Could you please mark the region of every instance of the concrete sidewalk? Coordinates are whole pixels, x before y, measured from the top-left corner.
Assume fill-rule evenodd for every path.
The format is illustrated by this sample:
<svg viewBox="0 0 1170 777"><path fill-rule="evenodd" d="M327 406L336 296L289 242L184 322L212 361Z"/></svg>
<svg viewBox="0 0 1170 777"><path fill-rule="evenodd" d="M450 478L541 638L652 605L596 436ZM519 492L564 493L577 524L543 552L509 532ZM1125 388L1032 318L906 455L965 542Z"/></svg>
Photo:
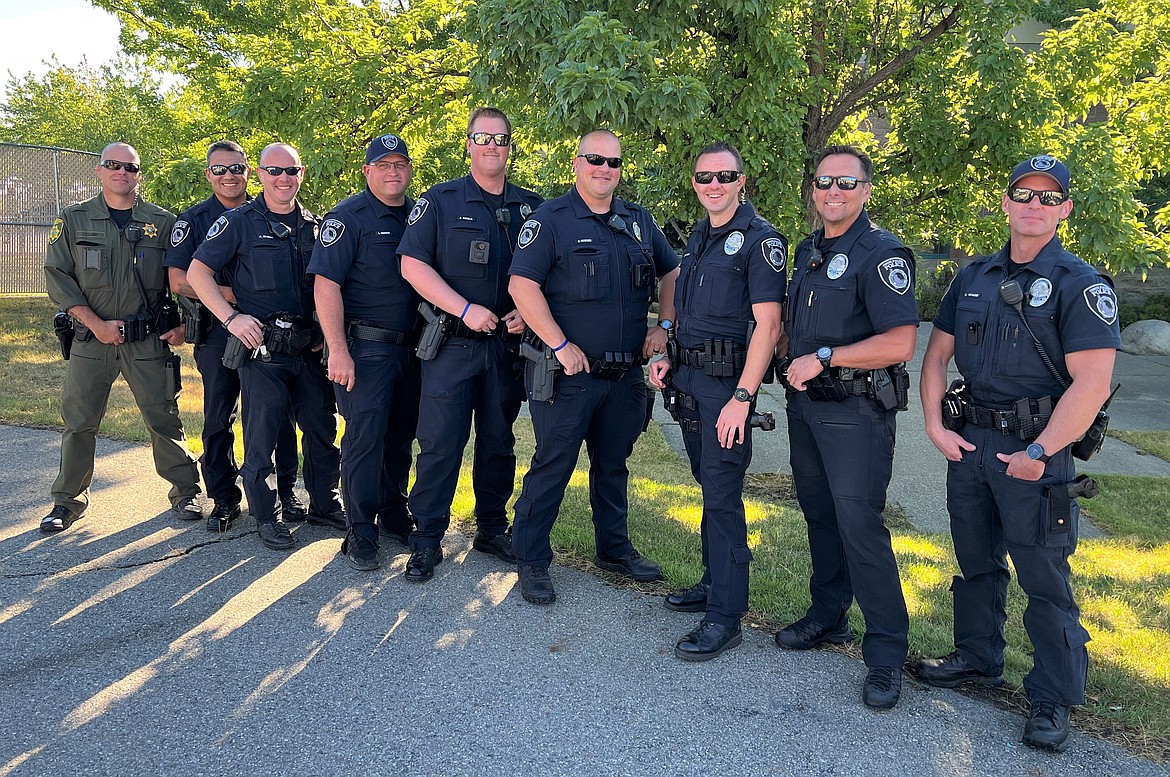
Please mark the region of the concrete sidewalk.
<svg viewBox="0 0 1170 777"><path fill-rule="evenodd" d="M901 704L888 714L869 711L858 699L865 668L857 661L833 652L789 653L776 649L769 634L748 629L742 647L712 662L692 666L672 658L673 644L695 617L666 611L659 596L611 586L593 575L554 565L552 572L560 600L548 609L526 605L516 589L516 576L455 533L444 542L446 556L431 584L412 586L401 579L405 555L388 558L384 570L370 574L353 573L336 554L341 537L311 525L297 528L298 549L290 554L263 549L248 523L221 537L168 516L164 483L154 475L148 448L102 440L89 514L66 534L44 537L36 530L58 462L58 433L0 426L0 732L0 775L118 774L123 775L353 774L522 775L965 775L1170 776L1170 769L1133 758L1116 747L1078 732L1063 757L1020 746L1021 717L952 692L921 686L906 676Z"/></svg>

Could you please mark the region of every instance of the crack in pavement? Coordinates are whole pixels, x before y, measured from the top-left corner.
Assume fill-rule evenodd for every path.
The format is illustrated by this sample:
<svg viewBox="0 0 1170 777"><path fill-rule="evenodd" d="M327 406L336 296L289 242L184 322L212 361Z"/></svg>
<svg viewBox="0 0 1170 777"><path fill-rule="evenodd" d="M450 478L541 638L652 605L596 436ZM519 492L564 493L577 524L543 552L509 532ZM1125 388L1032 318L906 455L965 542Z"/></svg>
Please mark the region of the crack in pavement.
<svg viewBox="0 0 1170 777"><path fill-rule="evenodd" d="M250 530L233 536L218 538L194 544L188 547L174 550L161 557L140 561L94 566L85 566L86 562L80 562L79 566L84 568L62 571L49 571L18 573L6 573L0 574L0 579L19 579L58 576L56 575L71 576L100 571L131 569L150 565L185 556L199 549L218 544L235 541L242 538L257 534L257 530Z"/></svg>

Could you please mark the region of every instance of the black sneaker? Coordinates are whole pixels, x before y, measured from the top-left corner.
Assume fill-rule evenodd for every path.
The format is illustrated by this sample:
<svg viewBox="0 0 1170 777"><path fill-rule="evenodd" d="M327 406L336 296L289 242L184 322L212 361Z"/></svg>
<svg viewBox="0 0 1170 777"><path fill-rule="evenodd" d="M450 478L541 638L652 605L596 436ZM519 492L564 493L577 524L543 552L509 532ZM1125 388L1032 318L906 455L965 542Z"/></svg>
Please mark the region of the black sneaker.
<svg viewBox="0 0 1170 777"><path fill-rule="evenodd" d="M642 582L648 582L662 579L662 568L656 563L643 557L636 550L632 550L621 558L610 560L603 559L599 556L594 556L594 563L600 568L627 576Z"/></svg>
<svg viewBox="0 0 1170 777"><path fill-rule="evenodd" d="M308 508L299 498L294 492L279 498L279 502L281 507L283 521L287 523L297 523L304 522L308 516Z"/></svg>
<svg viewBox="0 0 1170 777"><path fill-rule="evenodd" d="M808 650L822 643L843 644L852 638L847 615L843 615L837 624L826 626L815 621L807 616L777 632L775 636L776 643L782 648L796 650Z"/></svg>
<svg viewBox="0 0 1170 777"><path fill-rule="evenodd" d="M868 673L863 685L862 700L867 706L879 709L889 709L894 707L899 699L901 687L901 668L876 666L868 668Z"/></svg>
<svg viewBox="0 0 1170 777"><path fill-rule="evenodd" d="M1024 727L1023 742L1030 747L1058 752L1063 752L1069 746L1070 722L1070 708L1066 705L1049 702L1031 702L1029 717Z"/></svg>
<svg viewBox="0 0 1170 777"><path fill-rule="evenodd" d="M55 505L47 516L43 518L40 524L40 531L46 534L57 533L66 530L75 522L84 516L84 510L80 512L75 512L66 506L62 505Z"/></svg>
<svg viewBox="0 0 1170 777"><path fill-rule="evenodd" d="M418 583L427 582L433 578L435 566L442 561L443 555L441 547L428 547L424 548L417 548L413 550L408 560L403 577L407 582Z"/></svg>
<svg viewBox="0 0 1170 777"><path fill-rule="evenodd" d="M172 511L180 520L187 521L203 520L205 516L196 496L180 497L172 507Z"/></svg>
<svg viewBox="0 0 1170 777"><path fill-rule="evenodd" d="M257 532L263 544L269 548L277 550L291 550L296 544L287 525L281 522L263 522L257 524Z"/></svg>
<svg viewBox="0 0 1170 777"><path fill-rule="evenodd" d="M918 661L914 667L915 674L924 681L936 687L953 688L965 682L971 682L987 686L1001 686L1004 682L1003 674L988 674L972 667L956 650L942 658L929 658Z"/></svg>
<svg viewBox="0 0 1170 777"><path fill-rule="evenodd" d="M233 524L241 515L240 504L231 502L216 502L213 510L207 519L207 530L214 532L226 532L230 530Z"/></svg>
<svg viewBox="0 0 1170 777"><path fill-rule="evenodd" d="M340 551L350 566L359 571L373 571L380 568L377 544L351 531L343 541Z"/></svg>
<svg viewBox="0 0 1170 777"><path fill-rule="evenodd" d="M742 629L738 626L733 628L709 621L703 620L690 632L680 639L675 648L675 656L682 660L694 662L710 660L741 644L742 640Z"/></svg>
<svg viewBox="0 0 1170 777"><path fill-rule="evenodd" d="M409 549L409 542L410 534L414 531L414 527L410 522L399 525L392 525L387 523L383 518L379 517L377 521L380 536L387 538L405 548Z"/></svg>
<svg viewBox="0 0 1170 777"><path fill-rule="evenodd" d="M473 548L477 550L494 556L506 564L516 564L516 559L512 551L511 537L508 533L491 536L487 536L477 533L473 541Z"/></svg>
<svg viewBox="0 0 1170 777"><path fill-rule="evenodd" d="M349 528L345 512L341 507L332 511L326 512L310 509L307 516L307 522L312 525L322 526L338 530L346 530Z"/></svg>
<svg viewBox="0 0 1170 777"><path fill-rule="evenodd" d="M547 566L518 566L518 573L522 597L530 603L540 605L548 605L556 602L556 595Z"/></svg>

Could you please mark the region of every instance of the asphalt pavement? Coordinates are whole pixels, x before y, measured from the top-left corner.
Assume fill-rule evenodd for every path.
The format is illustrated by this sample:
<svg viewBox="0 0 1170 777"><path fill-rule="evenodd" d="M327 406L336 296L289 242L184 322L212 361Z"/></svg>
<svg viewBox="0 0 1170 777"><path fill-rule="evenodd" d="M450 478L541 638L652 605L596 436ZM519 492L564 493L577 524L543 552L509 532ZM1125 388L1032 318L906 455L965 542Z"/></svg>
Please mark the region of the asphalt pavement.
<svg viewBox="0 0 1170 777"><path fill-rule="evenodd" d="M553 607L531 607L520 598L515 574L453 532L444 542L446 557L430 584L410 585L401 578L406 556L388 552L382 571L355 573L339 557L340 534L308 525L296 528L297 550L285 554L263 548L247 520L224 536L178 521L167 511L166 484L154 474L148 447L101 439L90 512L66 534L44 537L37 530L59 460L56 431L0 427L0 775L118 774L123 775L354 774L525 775L1034 775L1170 777L1170 767L1134 758L1115 746L1079 732L1061 757L1021 746L1022 717L988 703L905 679L901 702L892 712L872 712L859 701L864 665L834 651L791 653L776 649L770 633L747 629L743 646L711 662L694 665L673 658L673 645L696 617L664 610L660 596L610 584L602 577L554 564L552 574L560 598ZM917 524L937 504L909 499L899 481L910 469L928 491L941 489L926 463L899 460L895 492ZM755 465L780 469L785 461L779 429ZM916 449L913 411L902 414L898 457ZM1148 368L1151 387L1164 384L1170 365ZM1165 415L1165 391L1150 391L1149 408Z"/></svg>

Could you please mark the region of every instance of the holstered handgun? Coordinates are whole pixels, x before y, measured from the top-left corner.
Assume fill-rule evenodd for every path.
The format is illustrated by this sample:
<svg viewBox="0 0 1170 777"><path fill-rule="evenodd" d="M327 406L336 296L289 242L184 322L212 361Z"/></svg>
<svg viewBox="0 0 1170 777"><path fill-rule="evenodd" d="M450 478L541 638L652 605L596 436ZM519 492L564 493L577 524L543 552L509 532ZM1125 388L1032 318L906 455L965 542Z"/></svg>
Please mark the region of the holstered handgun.
<svg viewBox="0 0 1170 777"><path fill-rule="evenodd" d="M64 311L59 311L54 315L53 324L54 333L59 341L62 356L64 360L69 360L73 341L75 334L74 324L72 318Z"/></svg>
<svg viewBox="0 0 1170 777"><path fill-rule="evenodd" d="M868 377L870 394L880 409L887 411L891 410L902 411L908 409L909 383L909 376L904 364L897 364L889 367L871 370Z"/></svg>
<svg viewBox="0 0 1170 777"><path fill-rule="evenodd" d="M162 301L157 310L155 316L153 323L155 332L159 334L164 334L178 327L182 323L178 307L170 293L164 293Z"/></svg>
<svg viewBox="0 0 1170 777"><path fill-rule="evenodd" d="M551 403L555 393L555 382L556 374L563 368L551 347L546 345L539 349L529 342L525 341L520 343L520 354L528 361L532 363L531 400L534 401Z"/></svg>
<svg viewBox="0 0 1170 777"><path fill-rule="evenodd" d="M177 297L183 323L186 342L196 345L200 345L206 342L208 332L210 328L210 314L206 307L198 300L190 298L180 294Z"/></svg>
<svg viewBox="0 0 1170 777"><path fill-rule="evenodd" d="M749 427L753 428L757 428L764 432L773 431L776 427L775 419L772 413L768 411L763 411L759 412L752 412L749 421Z"/></svg>
<svg viewBox="0 0 1170 777"><path fill-rule="evenodd" d="M961 379L957 379L952 382L942 398L941 418L943 427L948 430L957 432L962 428L965 422L963 407L963 396L968 385Z"/></svg>
<svg viewBox="0 0 1170 777"><path fill-rule="evenodd" d="M1071 444L1071 451L1073 456L1082 461L1088 461L1099 450L1102 445L1108 429L1109 421L1108 407L1121 384L1117 384L1104 403L1102 407L1082 438Z"/></svg>
<svg viewBox="0 0 1170 777"><path fill-rule="evenodd" d="M433 360L448 337L451 329L452 316L443 311L436 309L424 301L418 309L425 322L416 351L416 356L421 360L426 361Z"/></svg>
<svg viewBox="0 0 1170 777"><path fill-rule="evenodd" d="M250 349L237 337L232 333L228 338L226 345L222 363L225 368L234 370L238 370L250 356Z"/></svg>

